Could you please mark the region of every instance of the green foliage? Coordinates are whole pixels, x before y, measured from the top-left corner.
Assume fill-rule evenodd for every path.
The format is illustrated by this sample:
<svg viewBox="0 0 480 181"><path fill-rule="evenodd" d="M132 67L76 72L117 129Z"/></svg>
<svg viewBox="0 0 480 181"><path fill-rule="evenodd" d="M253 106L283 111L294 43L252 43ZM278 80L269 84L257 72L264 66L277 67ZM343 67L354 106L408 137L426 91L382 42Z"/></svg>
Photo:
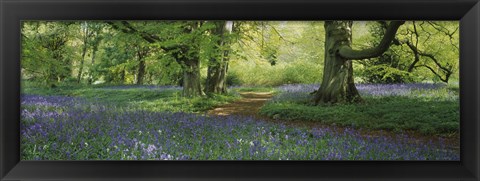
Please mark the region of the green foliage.
<svg viewBox="0 0 480 181"><path fill-rule="evenodd" d="M448 135L459 132L458 112L452 112L458 104L447 101L423 101L401 98L377 99L371 98L367 98L365 104L359 105L340 105L328 107L308 106L309 105L291 103L271 104L264 106L261 110L261 114L286 120L297 120L314 121L332 125L332 124L357 128L378 129L397 131L417 131L423 134L430 135Z"/></svg>
<svg viewBox="0 0 480 181"><path fill-rule="evenodd" d="M226 80L227 82L226 81L227 86L237 86L241 85L241 81L238 75L233 72L231 72L227 74Z"/></svg>
<svg viewBox="0 0 480 181"><path fill-rule="evenodd" d="M267 64L263 64L257 65L253 64L232 65L230 72L238 76L238 80L240 81L242 85L259 86L276 86L285 84L300 83L313 83L317 82L321 79L322 73L318 70L323 66L316 64L310 63L300 60L289 64L281 63L274 66Z"/></svg>
<svg viewBox="0 0 480 181"><path fill-rule="evenodd" d="M365 82L378 83L398 83L416 81L448 82L450 78L458 79L459 45L458 22L434 21L410 21L400 27L394 40L393 44L382 56L368 60L362 60L355 63L363 65L360 67L355 67ZM362 48L375 46L379 43L385 32L385 23L369 22L362 25L368 28L368 32L363 35L358 35L357 42L354 41L358 48Z"/></svg>
<svg viewBox="0 0 480 181"><path fill-rule="evenodd" d="M236 54L232 57L229 72L235 74L243 85L272 86L281 85L291 83L313 83L321 81L323 65L323 50L321 49L324 40L323 29L323 22L242 22L241 30L238 38L238 42L233 45L233 49Z"/></svg>
<svg viewBox="0 0 480 181"><path fill-rule="evenodd" d="M25 21L22 25L22 78L41 82L45 85L52 86L75 83L70 77L76 77L81 66L83 41L87 42L87 47L81 83L132 84L138 80L140 58L145 61L144 84L181 85L185 63L180 59L189 58L201 60L202 75L206 75L207 67L215 66L224 55L220 52L228 50L228 85L261 85L272 86L293 83L317 83L321 81L323 66L323 51L324 35L323 22L273 22L235 21L231 33L227 34L221 33L225 21L127 21L128 25L116 20L109 23L96 21L65 22ZM458 80L458 22L425 21L408 22L401 26L396 36L396 41L384 55L368 60L354 61L354 68L357 76L356 81L379 83L393 83L406 82ZM375 22L355 22L353 30L353 48L360 49L376 46L384 33L384 24ZM414 53L405 42L411 42L421 53L432 55L436 59L421 55L416 63ZM154 37L154 41L147 41L146 37ZM140 56L144 49L149 50Z"/></svg>
<svg viewBox="0 0 480 181"><path fill-rule="evenodd" d="M409 72L390 67L391 66L383 65L373 65L363 69L360 75L364 77L364 81L370 83L385 83L389 84L394 83L403 83L414 82L414 76Z"/></svg>
<svg viewBox="0 0 480 181"><path fill-rule="evenodd" d="M21 53L22 60L22 73L23 78L31 79L39 81L49 86L55 86L59 82L70 76L69 74L72 69L71 63L73 58L77 55L73 54L73 49L70 44L71 42L71 23L65 22L41 22L29 24L30 23L22 22L22 55Z"/></svg>

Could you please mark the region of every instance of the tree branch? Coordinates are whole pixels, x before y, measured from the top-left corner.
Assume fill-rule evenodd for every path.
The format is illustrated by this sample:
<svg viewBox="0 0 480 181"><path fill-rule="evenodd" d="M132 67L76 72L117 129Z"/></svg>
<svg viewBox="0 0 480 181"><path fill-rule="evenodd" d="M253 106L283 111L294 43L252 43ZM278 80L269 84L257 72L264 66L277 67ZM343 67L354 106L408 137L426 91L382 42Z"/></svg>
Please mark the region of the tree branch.
<svg viewBox="0 0 480 181"><path fill-rule="evenodd" d="M121 21L122 27L118 26L115 22L110 21L106 21L107 24L111 25L114 29L119 30L124 33L129 34L136 34L149 43L153 43L165 41L166 40L162 39L156 35L152 34L142 31L138 30L129 23L130 22L125 21ZM172 47L161 46L159 47L165 51L170 51L175 49L179 47L176 46Z"/></svg>
<svg viewBox="0 0 480 181"><path fill-rule="evenodd" d="M343 46L338 50L339 55L347 59L354 59L356 60L372 58L377 57L381 55L389 48L392 41L395 37L395 35L399 27L403 24L404 24L404 21L394 21L389 24L384 36L383 37L380 43L375 47L367 49L361 50L355 50L353 49L349 46Z"/></svg>
<svg viewBox="0 0 480 181"><path fill-rule="evenodd" d="M292 44L296 44L295 43L291 41L284 38L280 33L281 32L277 32L279 31L273 26L268 24L266 25L270 26L270 29L271 27L274 31L280 38L281 39L288 43Z"/></svg>
<svg viewBox="0 0 480 181"><path fill-rule="evenodd" d="M437 76L440 80L444 82L448 82L448 77L449 79L450 74L446 74L445 77L447 78L442 78L442 76L436 72L433 68L425 64L418 66L421 67L426 67L428 69Z"/></svg>
<svg viewBox="0 0 480 181"><path fill-rule="evenodd" d="M415 58L413 62L410 65L407 71L410 72L412 72L415 67L416 64L420 61L419 52L419 51L416 46L414 46L411 42L407 40L406 43L408 47L412 50L414 54L414 58Z"/></svg>
<svg viewBox="0 0 480 181"><path fill-rule="evenodd" d="M451 67L448 67L448 63L447 66L447 67L442 66L439 62L435 57L434 55L426 53L419 52L418 51L419 55L424 56L429 58L441 69L446 73L448 73L452 72L449 68Z"/></svg>

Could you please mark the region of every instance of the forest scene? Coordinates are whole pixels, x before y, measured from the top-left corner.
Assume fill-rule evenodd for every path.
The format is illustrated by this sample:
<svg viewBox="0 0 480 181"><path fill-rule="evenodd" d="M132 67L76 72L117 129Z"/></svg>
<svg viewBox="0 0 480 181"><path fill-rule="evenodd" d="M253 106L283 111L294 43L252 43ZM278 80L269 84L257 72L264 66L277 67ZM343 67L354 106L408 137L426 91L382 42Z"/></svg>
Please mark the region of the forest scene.
<svg viewBox="0 0 480 181"><path fill-rule="evenodd" d="M460 161L459 21L225 21L221 20L183 21L104 21L23 21L21 25L21 115L20 131L21 141L21 160L449 160Z"/></svg>

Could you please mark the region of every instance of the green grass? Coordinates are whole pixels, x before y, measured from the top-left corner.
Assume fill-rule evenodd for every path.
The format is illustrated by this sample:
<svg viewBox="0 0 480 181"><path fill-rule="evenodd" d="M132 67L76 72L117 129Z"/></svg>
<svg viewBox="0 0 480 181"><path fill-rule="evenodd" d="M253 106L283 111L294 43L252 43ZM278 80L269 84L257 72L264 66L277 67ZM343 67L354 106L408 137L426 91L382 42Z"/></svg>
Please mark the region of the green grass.
<svg viewBox="0 0 480 181"><path fill-rule="evenodd" d="M172 94L172 95L164 97L159 97L156 99L144 99L136 101L130 104L131 105L137 108L147 110L160 112L164 111L175 112L203 112L212 109L217 106L235 101L241 98L234 94L220 95L212 95L208 97L202 97L188 98L182 97L178 91Z"/></svg>
<svg viewBox="0 0 480 181"><path fill-rule="evenodd" d="M260 113L267 116L287 120L296 120L320 122L329 125L345 126L359 128L388 130L396 132L405 131L405 130L418 132L425 135L432 135L451 136L459 133L459 101L454 101L433 99L423 98L425 99L400 97L393 96L391 97L364 97L366 103L360 104L337 105L331 106L313 106L300 102L289 102L269 103L260 109Z"/></svg>
<svg viewBox="0 0 480 181"><path fill-rule="evenodd" d="M213 95L202 97L188 98L181 96L181 91L179 90L168 89L159 91L158 89L154 90L142 88L118 89L105 89L101 87L84 87L80 86L66 87L59 87L51 89L43 88L38 88L30 86L26 86L23 90L23 93L27 94L44 95L57 95L81 97L100 102L124 107L124 106L136 109L141 109L151 111L187 112L204 112L217 106L231 102L240 99L239 95L232 91L225 95Z"/></svg>

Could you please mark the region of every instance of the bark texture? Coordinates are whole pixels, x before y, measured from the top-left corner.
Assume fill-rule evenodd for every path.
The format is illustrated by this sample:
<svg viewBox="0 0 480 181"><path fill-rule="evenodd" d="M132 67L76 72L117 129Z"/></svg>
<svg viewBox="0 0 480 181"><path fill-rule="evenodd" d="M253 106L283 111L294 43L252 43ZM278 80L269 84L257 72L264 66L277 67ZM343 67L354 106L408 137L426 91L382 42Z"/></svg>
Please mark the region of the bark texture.
<svg viewBox="0 0 480 181"><path fill-rule="evenodd" d="M198 47L193 47L190 45L184 45L179 46L181 51L174 55L176 58L183 67L183 95L187 97L205 96L204 92L201 85L200 66L200 60L199 51ZM198 23L194 23L189 27L184 28L185 33L190 33L194 32L196 28L197 28L201 25L197 22ZM191 45L197 43L192 38Z"/></svg>
<svg viewBox="0 0 480 181"><path fill-rule="evenodd" d="M228 62L221 62L219 63L215 62L216 65L215 65L208 67L207 77L205 90L208 93L222 94L227 92L226 83L226 79L228 64Z"/></svg>
<svg viewBox="0 0 480 181"><path fill-rule="evenodd" d="M222 94L227 92L226 78L227 74L228 66L228 60L229 50L225 49L225 45L229 44L228 36L231 32L232 27L234 22L220 21L216 23L216 27L212 33L217 37L214 37L218 39L214 42L218 47L215 49L216 55L209 60L209 64L207 72L207 77L206 81L205 92L209 93Z"/></svg>
<svg viewBox="0 0 480 181"><path fill-rule="evenodd" d="M354 84L353 77L353 72L352 61L341 56L338 52L341 47L346 46L350 46L352 35L351 27L352 29L352 21L327 21L324 26L326 35L325 40L325 60L322 83L319 89L314 96L314 104L325 103L337 103L359 101L361 100L360 96Z"/></svg>
<svg viewBox="0 0 480 181"><path fill-rule="evenodd" d="M183 95L187 97L204 96L205 94L202 89L201 85L200 72L200 61L197 59L188 59L190 60L183 61L184 65L183 72L184 76L183 77Z"/></svg>

